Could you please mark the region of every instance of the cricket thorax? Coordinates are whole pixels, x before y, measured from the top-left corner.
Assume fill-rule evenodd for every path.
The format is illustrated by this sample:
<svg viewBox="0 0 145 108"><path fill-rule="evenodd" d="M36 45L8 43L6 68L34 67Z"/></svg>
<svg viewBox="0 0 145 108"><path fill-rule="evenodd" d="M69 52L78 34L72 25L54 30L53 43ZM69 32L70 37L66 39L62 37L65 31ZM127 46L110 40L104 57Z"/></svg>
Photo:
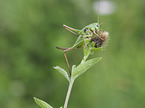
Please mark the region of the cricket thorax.
<svg viewBox="0 0 145 108"><path fill-rule="evenodd" d="M83 30L84 34L85 35L93 35L93 31L88 28L86 28Z"/></svg>

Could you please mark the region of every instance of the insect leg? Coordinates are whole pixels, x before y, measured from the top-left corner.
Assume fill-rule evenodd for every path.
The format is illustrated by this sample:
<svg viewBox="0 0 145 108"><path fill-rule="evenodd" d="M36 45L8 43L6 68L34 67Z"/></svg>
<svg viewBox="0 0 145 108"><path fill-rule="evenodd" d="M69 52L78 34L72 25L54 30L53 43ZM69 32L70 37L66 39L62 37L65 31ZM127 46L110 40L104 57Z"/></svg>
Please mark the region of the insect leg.
<svg viewBox="0 0 145 108"><path fill-rule="evenodd" d="M68 48L56 47L58 49L63 50L67 50Z"/></svg>
<svg viewBox="0 0 145 108"><path fill-rule="evenodd" d="M85 48L87 48L87 44L85 40L85 38L86 38L90 39L93 35L92 33L91 35L87 35L83 36L83 39L85 44Z"/></svg>
<svg viewBox="0 0 145 108"><path fill-rule="evenodd" d="M104 32L104 30L102 29L99 30Z"/></svg>
<svg viewBox="0 0 145 108"><path fill-rule="evenodd" d="M84 38L87 37L92 37L94 35L85 35Z"/></svg>
<svg viewBox="0 0 145 108"><path fill-rule="evenodd" d="M101 35L100 30L97 30L97 34L94 30L94 34L100 38L101 39L100 33Z"/></svg>
<svg viewBox="0 0 145 108"><path fill-rule="evenodd" d="M93 33L97 36L96 32L94 30ZM99 31L98 35L100 33Z"/></svg>
<svg viewBox="0 0 145 108"><path fill-rule="evenodd" d="M65 50L64 49L64 54L67 65L67 68L68 66L70 77L71 75L71 69L66 55L66 52L74 48L72 47L70 48L69 48Z"/></svg>
<svg viewBox="0 0 145 108"><path fill-rule="evenodd" d="M63 26L64 28L77 36L80 36L76 33L74 32L79 32L80 30L75 29L63 24Z"/></svg>

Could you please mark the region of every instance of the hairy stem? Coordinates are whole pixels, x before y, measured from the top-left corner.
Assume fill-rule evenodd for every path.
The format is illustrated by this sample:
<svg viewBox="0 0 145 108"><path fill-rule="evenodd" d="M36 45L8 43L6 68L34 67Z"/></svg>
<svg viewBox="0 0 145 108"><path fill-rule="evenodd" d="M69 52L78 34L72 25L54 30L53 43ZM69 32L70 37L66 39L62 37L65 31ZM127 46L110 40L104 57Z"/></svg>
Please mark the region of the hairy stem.
<svg viewBox="0 0 145 108"><path fill-rule="evenodd" d="M86 61L86 60L88 56L86 58L86 56L82 59L81 64Z"/></svg>
<svg viewBox="0 0 145 108"><path fill-rule="evenodd" d="M74 81L74 79L71 79L69 85L66 97L64 105L64 108L67 108L68 103L70 96L70 95Z"/></svg>
<svg viewBox="0 0 145 108"><path fill-rule="evenodd" d="M89 52L88 55L84 56L81 62L81 64L86 61L86 60L90 54Z"/></svg>

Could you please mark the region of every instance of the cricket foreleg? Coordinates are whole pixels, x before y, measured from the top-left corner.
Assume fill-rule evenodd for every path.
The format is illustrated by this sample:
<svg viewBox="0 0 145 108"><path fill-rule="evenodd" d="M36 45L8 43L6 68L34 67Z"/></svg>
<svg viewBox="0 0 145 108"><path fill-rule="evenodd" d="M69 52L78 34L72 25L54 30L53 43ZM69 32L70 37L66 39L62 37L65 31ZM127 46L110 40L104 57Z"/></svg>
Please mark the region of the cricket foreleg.
<svg viewBox="0 0 145 108"><path fill-rule="evenodd" d="M101 38L100 34L100 30L97 30L97 35L95 31L94 30L94 34L100 38Z"/></svg>
<svg viewBox="0 0 145 108"><path fill-rule="evenodd" d="M85 43L85 48L87 48L87 44L85 40L85 38L89 38L93 36L94 35L85 35L84 37L83 35L84 45Z"/></svg>
<svg viewBox="0 0 145 108"><path fill-rule="evenodd" d="M104 30L102 29L99 30L104 32Z"/></svg>
<svg viewBox="0 0 145 108"><path fill-rule="evenodd" d="M99 33L100 35L100 30L98 34L96 34L96 31L93 31L93 32L97 37ZM98 32L98 31L97 30L97 32Z"/></svg>
<svg viewBox="0 0 145 108"><path fill-rule="evenodd" d="M93 36L94 35L86 35L82 37L86 38L89 38Z"/></svg>

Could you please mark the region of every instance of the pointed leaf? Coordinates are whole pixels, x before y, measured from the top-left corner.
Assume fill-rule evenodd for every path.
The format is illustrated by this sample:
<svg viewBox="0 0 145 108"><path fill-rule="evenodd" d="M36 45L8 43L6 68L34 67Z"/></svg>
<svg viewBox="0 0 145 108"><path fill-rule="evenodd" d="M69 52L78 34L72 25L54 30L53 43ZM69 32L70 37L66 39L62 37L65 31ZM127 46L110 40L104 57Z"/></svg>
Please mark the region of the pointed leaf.
<svg viewBox="0 0 145 108"><path fill-rule="evenodd" d="M101 61L102 57L98 58L94 58L84 62L76 67L73 73L73 78L75 78L82 74L91 67L95 64Z"/></svg>
<svg viewBox="0 0 145 108"><path fill-rule="evenodd" d="M98 52L102 50L103 48L104 47L100 47L98 48L91 48L91 51Z"/></svg>
<svg viewBox="0 0 145 108"><path fill-rule="evenodd" d="M72 73L76 67L76 65L73 65L72 68Z"/></svg>
<svg viewBox="0 0 145 108"><path fill-rule="evenodd" d="M69 82L69 78L67 72L65 70L58 66L57 66L53 68L57 70L66 78Z"/></svg>
<svg viewBox="0 0 145 108"><path fill-rule="evenodd" d="M42 108L54 108L45 102L35 97L34 98L35 102Z"/></svg>

